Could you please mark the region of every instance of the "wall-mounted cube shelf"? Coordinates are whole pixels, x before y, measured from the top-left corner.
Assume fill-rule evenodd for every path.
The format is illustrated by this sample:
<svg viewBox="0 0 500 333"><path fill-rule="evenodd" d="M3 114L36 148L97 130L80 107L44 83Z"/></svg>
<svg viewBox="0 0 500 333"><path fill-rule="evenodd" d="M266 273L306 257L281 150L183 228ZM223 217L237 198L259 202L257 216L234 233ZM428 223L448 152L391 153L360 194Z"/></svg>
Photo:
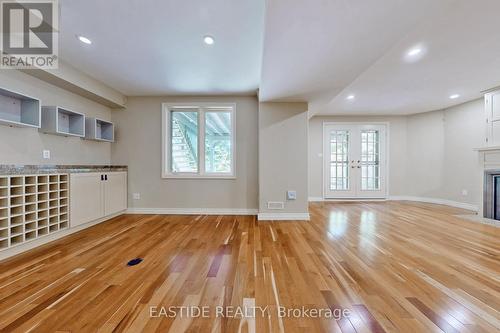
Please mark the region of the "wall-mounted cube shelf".
<svg viewBox="0 0 500 333"><path fill-rule="evenodd" d="M70 136L85 137L85 116L84 114L73 111L57 106L43 106L42 109L41 131L45 133L50 133L58 135Z"/></svg>
<svg viewBox="0 0 500 333"><path fill-rule="evenodd" d="M86 118L85 138L91 140L110 142L114 142L114 125L113 123L96 118Z"/></svg>
<svg viewBox="0 0 500 333"><path fill-rule="evenodd" d="M35 98L1 88L0 89L0 124L18 127L29 127L40 128L40 123L41 113L40 100Z"/></svg>

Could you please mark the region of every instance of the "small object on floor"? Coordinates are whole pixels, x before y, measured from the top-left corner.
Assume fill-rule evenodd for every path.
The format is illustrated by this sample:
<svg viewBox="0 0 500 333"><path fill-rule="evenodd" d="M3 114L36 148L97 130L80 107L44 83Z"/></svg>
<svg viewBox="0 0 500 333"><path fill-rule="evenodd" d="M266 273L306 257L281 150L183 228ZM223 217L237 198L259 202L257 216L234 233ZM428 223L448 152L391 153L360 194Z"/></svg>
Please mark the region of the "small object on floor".
<svg viewBox="0 0 500 333"><path fill-rule="evenodd" d="M136 258L131 260L126 264L129 266L134 266L142 262L144 260L141 258Z"/></svg>

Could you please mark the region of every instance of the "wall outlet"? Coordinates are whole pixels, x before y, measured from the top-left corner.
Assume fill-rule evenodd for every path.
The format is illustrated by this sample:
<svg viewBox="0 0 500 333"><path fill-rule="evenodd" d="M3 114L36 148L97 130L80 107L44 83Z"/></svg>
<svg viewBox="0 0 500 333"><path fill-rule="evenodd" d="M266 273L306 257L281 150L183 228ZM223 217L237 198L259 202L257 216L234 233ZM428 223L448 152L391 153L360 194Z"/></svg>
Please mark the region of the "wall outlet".
<svg viewBox="0 0 500 333"><path fill-rule="evenodd" d="M462 196L467 196L468 195L468 191L465 189L463 189L461 193L462 193Z"/></svg>
<svg viewBox="0 0 500 333"><path fill-rule="evenodd" d="M297 196L297 195L296 191L289 190L288 192L287 190L287 200L296 200Z"/></svg>
<svg viewBox="0 0 500 333"><path fill-rule="evenodd" d="M140 200L141 196L140 197L140 193L133 193L132 196L134 200Z"/></svg>
<svg viewBox="0 0 500 333"><path fill-rule="evenodd" d="M46 159L50 159L50 150L43 150L43 158Z"/></svg>

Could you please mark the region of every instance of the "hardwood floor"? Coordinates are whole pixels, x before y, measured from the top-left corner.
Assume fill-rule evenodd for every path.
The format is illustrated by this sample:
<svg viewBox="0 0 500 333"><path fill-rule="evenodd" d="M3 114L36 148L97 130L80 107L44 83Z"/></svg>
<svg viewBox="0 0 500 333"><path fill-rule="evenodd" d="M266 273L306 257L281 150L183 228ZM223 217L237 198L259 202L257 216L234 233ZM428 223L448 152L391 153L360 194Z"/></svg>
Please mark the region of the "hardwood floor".
<svg viewBox="0 0 500 333"><path fill-rule="evenodd" d="M310 206L311 222L257 222L253 216L187 216L125 215L0 263L0 329L5 332L122 332L359 332L499 332L500 325L500 229L464 220L454 216L465 211L441 206L417 203L385 202L381 203L315 203ZM194 316L197 308L210 312L209 318L188 316L188 309ZM294 318L305 312L312 313L322 311L321 318ZM339 309L346 310L339 320L327 317ZM137 257L144 258L142 263L129 267L126 262ZM238 306L247 306L247 317L238 312ZM176 317L169 312L171 306L177 306ZM290 316L281 317L278 311L288 311ZM253 316L248 311L252 306L258 307Z"/></svg>

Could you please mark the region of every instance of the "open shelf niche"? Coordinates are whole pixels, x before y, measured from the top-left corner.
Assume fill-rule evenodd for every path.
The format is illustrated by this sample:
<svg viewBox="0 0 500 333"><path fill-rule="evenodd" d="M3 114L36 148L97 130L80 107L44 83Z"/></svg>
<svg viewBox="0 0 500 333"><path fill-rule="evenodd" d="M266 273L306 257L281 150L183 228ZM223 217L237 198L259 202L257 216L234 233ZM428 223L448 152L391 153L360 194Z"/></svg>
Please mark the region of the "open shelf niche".
<svg viewBox="0 0 500 333"><path fill-rule="evenodd" d="M81 113L57 106L42 106L42 111L41 132L48 133L59 135L68 136L85 137L85 115Z"/></svg>
<svg viewBox="0 0 500 333"><path fill-rule="evenodd" d="M69 174L36 174L32 175L10 175L0 176L0 251L41 237L69 227Z"/></svg>
<svg viewBox="0 0 500 333"><path fill-rule="evenodd" d="M87 118L86 121L85 138L91 140L110 142L114 142L114 124L111 122L103 120L96 118Z"/></svg>
<svg viewBox="0 0 500 333"><path fill-rule="evenodd" d="M2 124L14 127L28 127L39 128L40 126L41 110L41 104L40 100L35 98L18 93L2 88L0 88L0 124Z"/></svg>

